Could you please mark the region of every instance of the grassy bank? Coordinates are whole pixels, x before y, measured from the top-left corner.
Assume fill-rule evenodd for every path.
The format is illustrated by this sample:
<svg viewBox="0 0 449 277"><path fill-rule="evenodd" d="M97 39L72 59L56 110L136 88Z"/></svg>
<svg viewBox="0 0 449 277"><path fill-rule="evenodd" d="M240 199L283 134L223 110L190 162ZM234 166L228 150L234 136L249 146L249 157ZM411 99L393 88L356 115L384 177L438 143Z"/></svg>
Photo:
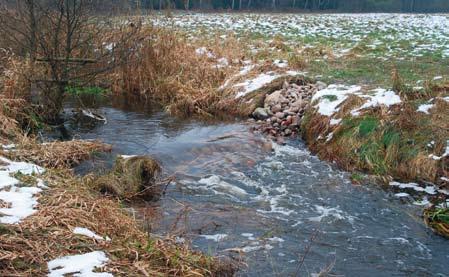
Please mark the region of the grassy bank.
<svg viewBox="0 0 449 277"><path fill-rule="evenodd" d="M55 258L71 255L86 253L93 251L104 251L109 258L109 262L101 270L112 273L116 276L212 276L229 273L216 259L191 250L185 245L177 244L170 238L155 237L143 232L133 218L126 211L120 202L112 198L106 198L90 190L86 185L88 176L81 179L76 178L69 172L65 170L50 170L41 177L48 187L41 195L36 213L30 216L17 225L1 225L1 237L0 250L2 257L2 265L0 271L3 276L44 276L48 271L47 263ZM74 229L79 226L88 229L103 237L107 236L110 240L95 239L74 233Z"/></svg>
<svg viewBox="0 0 449 277"><path fill-rule="evenodd" d="M82 177L75 176L70 168L89 158L95 153L111 150L110 146L99 142L76 140L63 142L39 143L34 135L23 133L23 126L30 126L33 115L33 109L25 99L8 98L3 93L0 98L1 105L0 116L3 127L0 137L0 205L2 211L0 227L0 276L44 276L51 272L75 273L83 270L108 273L117 276L232 276L234 267L215 258L193 250L185 243L177 243L174 238L149 234L145 232L132 216L122 199L131 199L127 193L125 198L120 195L108 194L99 186L100 183L122 187L135 198L143 190L139 187L128 190L126 186L132 187L153 184L155 180L149 177L148 167L159 169L150 159L146 162L137 162L138 171L134 172L128 163L120 164L120 173L111 172L110 175L99 176L89 175ZM143 188L146 196L149 192L148 188ZM97 265L95 259L100 259Z"/></svg>

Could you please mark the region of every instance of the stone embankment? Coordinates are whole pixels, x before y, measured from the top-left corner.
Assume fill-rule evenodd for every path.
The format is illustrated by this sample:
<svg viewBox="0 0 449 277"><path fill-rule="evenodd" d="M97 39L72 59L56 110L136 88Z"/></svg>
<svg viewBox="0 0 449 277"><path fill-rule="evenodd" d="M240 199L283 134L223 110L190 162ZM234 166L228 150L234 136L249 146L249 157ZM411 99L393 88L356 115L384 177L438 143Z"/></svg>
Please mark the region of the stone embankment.
<svg viewBox="0 0 449 277"><path fill-rule="evenodd" d="M285 82L282 87L282 88L267 95L264 101L264 107L257 108L253 113L253 117L259 124L254 127L256 131L266 134L278 143L283 144L284 142L284 137L295 137L299 132L302 118L307 107L310 103L312 97L315 92L326 87L326 84L319 82L312 84L298 85L294 83L290 83Z"/></svg>

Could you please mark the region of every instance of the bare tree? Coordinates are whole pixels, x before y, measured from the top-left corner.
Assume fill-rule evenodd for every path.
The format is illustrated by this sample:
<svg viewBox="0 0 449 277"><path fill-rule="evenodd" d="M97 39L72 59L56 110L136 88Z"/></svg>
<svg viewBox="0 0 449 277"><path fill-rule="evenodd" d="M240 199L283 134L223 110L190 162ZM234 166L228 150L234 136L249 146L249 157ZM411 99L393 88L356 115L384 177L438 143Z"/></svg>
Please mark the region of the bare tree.
<svg viewBox="0 0 449 277"><path fill-rule="evenodd" d="M24 57L30 56L32 61L36 61L43 72L38 76L32 76L32 81L42 89L41 99L49 122L58 122L66 89L70 85L82 85L93 81L98 75L106 72L126 61L126 57L130 43L138 31L136 25L129 26L125 24L114 24L108 21L106 17L93 16L94 8L91 1L85 0L20 0L16 10L2 9L0 16L0 29L6 38L17 43L24 52ZM133 42L138 44L138 39Z"/></svg>

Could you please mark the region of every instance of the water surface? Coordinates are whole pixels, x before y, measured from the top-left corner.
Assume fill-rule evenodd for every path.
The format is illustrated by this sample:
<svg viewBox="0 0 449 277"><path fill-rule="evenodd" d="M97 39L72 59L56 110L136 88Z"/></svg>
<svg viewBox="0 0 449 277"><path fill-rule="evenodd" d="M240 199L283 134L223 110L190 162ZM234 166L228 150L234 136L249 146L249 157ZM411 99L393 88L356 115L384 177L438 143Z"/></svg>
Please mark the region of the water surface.
<svg viewBox="0 0 449 277"><path fill-rule="evenodd" d="M273 145L271 150L268 142L261 136L250 132L250 125L242 123L206 123L173 119L162 112L134 112L108 106L98 109L107 116L109 123L78 126L81 137L87 139L100 139L114 146L113 154L140 155L146 154L154 156L161 162L166 174L176 176L177 181L170 184L165 195L154 209L154 204L135 205L139 218L152 218L146 222L146 226L153 234L170 232L182 240L190 241L194 247L208 253L243 258L247 265L239 272L238 276L308 276L325 271L338 275L351 276L449 276L449 241L435 235L423 225L420 215L422 208L412 204L413 200L401 199L394 196L394 192L376 185L360 186L351 184L348 173L340 171L329 163L321 161L309 152L304 144L298 140L289 142L286 146Z"/></svg>

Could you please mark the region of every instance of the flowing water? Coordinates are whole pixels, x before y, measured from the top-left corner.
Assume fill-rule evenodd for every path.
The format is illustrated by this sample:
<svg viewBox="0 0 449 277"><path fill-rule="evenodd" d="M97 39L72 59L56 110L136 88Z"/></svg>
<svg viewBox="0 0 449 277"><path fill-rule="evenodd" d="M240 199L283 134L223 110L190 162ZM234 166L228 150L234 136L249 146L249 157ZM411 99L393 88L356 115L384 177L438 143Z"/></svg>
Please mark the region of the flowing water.
<svg viewBox="0 0 449 277"><path fill-rule="evenodd" d="M170 184L164 197L157 204L136 205L137 217L146 218L147 228L154 233L170 232L178 236L179 240L187 240L197 249L214 255L241 257L247 265L239 271L238 276L309 276L324 271L346 276L449 276L449 241L435 235L424 226L420 217L422 207L413 204L413 200L396 197L393 191L375 185L359 186L351 184L348 173L340 171L330 164L320 160L309 152L304 144L298 140L292 141L285 146L270 145L262 136L250 132L250 125L243 123L204 123L174 119L161 112L136 112L106 106L99 109L108 119L108 123L77 126L77 132L81 138L102 140L113 145L113 154L140 155L147 154L157 158L162 164L166 175L176 175L177 181Z"/></svg>

